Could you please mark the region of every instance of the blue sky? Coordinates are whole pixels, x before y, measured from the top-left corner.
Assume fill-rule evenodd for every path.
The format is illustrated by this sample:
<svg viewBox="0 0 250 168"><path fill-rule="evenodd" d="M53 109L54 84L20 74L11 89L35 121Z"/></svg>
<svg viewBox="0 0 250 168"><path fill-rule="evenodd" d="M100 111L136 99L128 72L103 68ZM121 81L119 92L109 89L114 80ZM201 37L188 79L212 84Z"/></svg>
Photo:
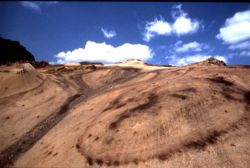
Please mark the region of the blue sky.
<svg viewBox="0 0 250 168"><path fill-rule="evenodd" d="M27 2L23 1L21 2L0 2L0 33L2 37L17 40L31 52L36 58L36 60L46 60L52 63L60 63L86 61L100 61L104 63L110 63L124 60L132 58L137 58L153 64L162 64L183 65L203 60L211 56L225 61L229 64L250 64L250 3L192 3L188 2L184 3L156 2L54 2Z"/></svg>

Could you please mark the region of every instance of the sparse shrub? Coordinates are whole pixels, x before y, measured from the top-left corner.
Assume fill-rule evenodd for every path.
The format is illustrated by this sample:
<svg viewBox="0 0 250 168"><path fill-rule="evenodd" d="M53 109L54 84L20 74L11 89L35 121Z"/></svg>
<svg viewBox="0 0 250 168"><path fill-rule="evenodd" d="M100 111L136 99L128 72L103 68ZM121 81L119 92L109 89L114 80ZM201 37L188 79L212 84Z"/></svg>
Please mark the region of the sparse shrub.
<svg viewBox="0 0 250 168"><path fill-rule="evenodd" d="M81 66L82 65L103 65L103 63L99 62L90 62L82 61L84 62L79 62Z"/></svg>

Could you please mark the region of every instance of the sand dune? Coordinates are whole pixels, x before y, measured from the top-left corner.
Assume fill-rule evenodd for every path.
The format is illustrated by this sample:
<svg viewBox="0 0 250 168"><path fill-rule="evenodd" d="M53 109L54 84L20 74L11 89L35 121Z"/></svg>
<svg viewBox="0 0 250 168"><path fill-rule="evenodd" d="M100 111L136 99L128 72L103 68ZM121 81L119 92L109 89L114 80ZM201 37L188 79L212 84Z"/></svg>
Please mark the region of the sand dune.
<svg viewBox="0 0 250 168"><path fill-rule="evenodd" d="M17 94L23 92L27 92L34 88L38 87L44 82L45 78L42 74L37 73L33 67L28 63L22 65L9 67L2 68L0 72L1 85L0 88L0 98L2 98Z"/></svg>
<svg viewBox="0 0 250 168"><path fill-rule="evenodd" d="M71 66L71 70L60 67L52 67L35 70L31 68L20 74L15 72L16 66L0 68L0 81L1 89L0 106L1 110L0 117L1 128L0 137L0 167L8 166L15 167L156 167L237 167L247 168L250 164L250 68L245 66L229 66L209 60L204 62L181 67L155 67L136 62L129 62L106 66L101 66L89 68L85 66ZM10 91L3 90L7 85Z"/></svg>

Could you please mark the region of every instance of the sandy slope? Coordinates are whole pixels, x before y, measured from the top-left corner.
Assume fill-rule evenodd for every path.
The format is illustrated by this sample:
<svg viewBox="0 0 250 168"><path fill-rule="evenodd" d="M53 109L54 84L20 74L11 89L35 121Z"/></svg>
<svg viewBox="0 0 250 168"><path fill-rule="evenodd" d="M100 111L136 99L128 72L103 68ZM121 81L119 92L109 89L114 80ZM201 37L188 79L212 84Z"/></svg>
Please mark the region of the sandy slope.
<svg viewBox="0 0 250 168"><path fill-rule="evenodd" d="M21 86L18 94L18 87L14 96L0 98L1 114L0 112L1 128L0 162L2 166L27 167L170 167L249 167L250 161L250 68L244 67L231 67L206 64L195 64L183 67L162 67L151 70L146 65L134 66L106 66L95 69L84 68L73 71L51 71L41 70L34 72L43 75L42 84L35 86L30 86L30 91L23 92ZM9 76L6 72L2 72L5 76ZM16 81L21 81L17 76ZM7 143L3 139L8 139ZM11 136L15 132L15 136Z"/></svg>

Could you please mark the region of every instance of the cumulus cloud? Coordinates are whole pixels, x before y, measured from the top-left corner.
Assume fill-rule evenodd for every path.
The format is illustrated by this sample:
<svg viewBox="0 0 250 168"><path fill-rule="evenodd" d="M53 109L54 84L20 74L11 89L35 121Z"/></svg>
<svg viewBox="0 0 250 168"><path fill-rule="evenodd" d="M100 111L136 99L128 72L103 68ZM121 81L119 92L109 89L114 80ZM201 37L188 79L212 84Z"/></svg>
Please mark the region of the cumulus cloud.
<svg viewBox="0 0 250 168"><path fill-rule="evenodd" d="M229 18L226 19L224 26L220 28L219 33L216 37L219 39L220 39L227 43L233 44L250 38L250 10L248 10L246 11L235 13L233 17Z"/></svg>
<svg viewBox="0 0 250 168"><path fill-rule="evenodd" d="M108 63L118 62L123 60L132 59L134 58L146 61L152 58L154 54L150 48L146 45L138 44L134 44L126 43L122 45L115 47L104 42L102 43L97 43L93 41L87 41L84 48L80 48L65 52L63 51L56 54L57 63L68 63L72 62L89 61L96 61Z"/></svg>
<svg viewBox="0 0 250 168"><path fill-rule="evenodd" d="M40 1L42 2L36 1L22 1L21 4L23 6L26 8L33 10L37 12L41 12L41 6L43 5L47 5L47 6L51 5L56 4L59 2L57 1L44 2Z"/></svg>
<svg viewBox="0 0 250 168"><path fill-rule="evenodd" d="M145 31L146 31L144 35L144 40L148 42L149 41L156 35L167 35L171 33L171 25L167 22L162 19L162 17L159 21L156 17L155 20L146 24L146 26Z"/></svg>
<svg viewBox="0 0 250 168"><path fill-rule="evenodd" d="M217 55L211 56L213 55L207 55L197 54L195 55L180 57L175 56L177 55L172 55L170 58L170 64L178 66L181 66L193 63L202 61L208 59L209 57L213 57L219 60L221 60L225 62L227 62L227 58L223 56Z"/></svg>
<svg viewBox="0 0 250 168"><path fill-rule="evenodd" d="M181 35L194 33L198 31L199 26L199 22L186 17L187 16L181 16L177 18L172 26L173 31L179 36Z"/></svg>
<svg viewBox="0 0 250 168"><path fill-rule="evenodd" d="M229 49L232 50L241 49L245 49L250 50L250 41L244 41L246 42L242 42L237 44L233 44L229 46Z"/></svg>
<svg viewBox="0 0 250 168"><path fill-rule="evenodd" d="M108 39L115 37L117 35L115 31L113 30L111 30L109 31L103 28L101 28L101 30L105 38L106 37Z"/></svg>
<svg viewBox="0 0 250 168"><path fill-rule="evenodd" d="M159 19L155 18L155 20L151 22L148 22L145 27L144 37L143 39L148 42L149 41L154 37L157 35L164 35L166 36L171 34L175 34L179 36L187 34L189 34L197 32L200 26L200 22L196 20L189 18L187 13L185 13L182 9L182 5L178 5L173 7L172 16L174 18L174 22L172 23L165 21L163 18Z"/></svg>
<svg viewBox="0 0 250 168"><path fill-rule="evenodd" d="M202 51L202 49L207 49L208 47L209 46L205 44L201 44L195 41L188 43L180 45L181 44L179 40L175 45L176 47L175 52L180 52L178 53L182 52L195 51Z"/></svg>

